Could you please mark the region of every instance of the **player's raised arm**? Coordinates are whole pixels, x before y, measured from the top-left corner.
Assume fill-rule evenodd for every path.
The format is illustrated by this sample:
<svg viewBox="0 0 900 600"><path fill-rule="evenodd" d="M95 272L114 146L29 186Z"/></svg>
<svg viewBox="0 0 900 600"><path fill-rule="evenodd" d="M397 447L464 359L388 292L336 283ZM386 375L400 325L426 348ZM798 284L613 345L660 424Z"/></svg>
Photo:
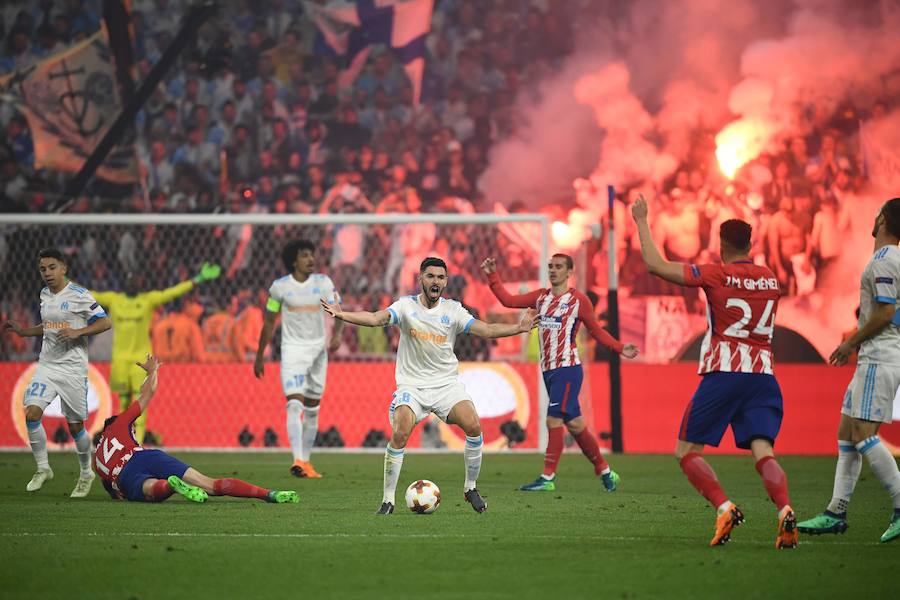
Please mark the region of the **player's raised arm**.
<svg viewBox="0 0 900 600"><path fill-rule="evenodd" d="M138 400L141 407L141 411L144 412L156 391L158 383L158 372L159 368L162 364L157 357L148 354L144 363L135 363L147 373L147 375L141 387Z"/></svg>
<svg viewBox="0 0 900 600"><path fill-rule="evenodd" d="M578 317L584 324L591 336L599 343L613 351L630 359L635 358L639 352L639 348L633 344L624 344L601 327L594 314L594 308L588 297L579 292L579 306Z"/></svg>
<svg viewBox="0 0 900 600"><path fill-rule="evenodd" d="M649 272L673 283L684 285L685 281L684 273L685 265L681 263L677 263L666 260L657 249L651 233L648 221L648 207L642 193L632 207L632 215L637 227L640 240L642 256Z"/></svg>
<svg viewBox="0 0 900 600"><path fill-rule="evenodd" d="M513 336L522 333L526 333L538 325L538 312L533 308L529 308L523 315L519 322L514 324L498 323L487 323L478 319L474 320L468 332L480 337L490 339Z"/></svg>
<svg viewBox="0 0 900 600"><path fill-rule="evenodd" d="M320 303L325 312L338 320L355 325L374 327L385 326L391 324L391 313L387 310L380 310L375 312L363 311L343 311L341 307L338 303L329 303L322 299Z"/></svg>
<svg viewBox="0 0 900 600"><path fill-rule="evenodd" d="M490 289L503 306L510 308L526 308L535 306L537 300L541 293L541 290L536 290L523 294L511 294L505 288L499 274L496 269L496 260L490 257L484 259L481 265L482 270L488 278Z"/></svg>

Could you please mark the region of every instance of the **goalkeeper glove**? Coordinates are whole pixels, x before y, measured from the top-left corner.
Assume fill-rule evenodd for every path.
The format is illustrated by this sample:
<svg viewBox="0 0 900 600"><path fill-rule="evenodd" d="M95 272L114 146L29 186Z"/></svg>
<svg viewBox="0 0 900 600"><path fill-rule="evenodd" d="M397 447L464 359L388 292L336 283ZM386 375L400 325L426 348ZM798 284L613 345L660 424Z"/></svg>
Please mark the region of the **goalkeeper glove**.
<svg viewBox="0 0 900 600"><path fill-rule="evenodd" d="M216 264L205 263L204 262L199 272L193 279L194 284L200 284L218 278L221 273L221 267Z"/></svg>

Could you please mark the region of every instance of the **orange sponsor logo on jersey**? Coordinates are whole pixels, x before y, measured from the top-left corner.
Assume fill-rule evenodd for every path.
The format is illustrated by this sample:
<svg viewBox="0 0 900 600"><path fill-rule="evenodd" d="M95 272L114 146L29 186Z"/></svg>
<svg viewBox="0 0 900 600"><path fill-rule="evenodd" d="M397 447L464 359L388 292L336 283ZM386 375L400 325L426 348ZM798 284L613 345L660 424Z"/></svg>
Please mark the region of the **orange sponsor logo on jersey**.
<svg viewBox="0 0 900 600"><path fill-rule="evenodd" d="M309 305L291 306L287 308L287 311L293 313L307 313L318 312L322 309L320 307L317 303L316 305Z"/></svg>
<svg viewBox="0 0 900 600"><path fill-rule="evenodd" d="M410 329L410 335L414 338L425 341L431 342L437 344L444 344L447 340L447 336L428 332L421 331L414 329Z"/></svg>
<svg viewBox="0 0 900 600"><path fill-rule="evenodd" d="M43 323L42 325L44 329L66 329L71 328L70 323L66 322L52 322L48 321Z"/></svg>

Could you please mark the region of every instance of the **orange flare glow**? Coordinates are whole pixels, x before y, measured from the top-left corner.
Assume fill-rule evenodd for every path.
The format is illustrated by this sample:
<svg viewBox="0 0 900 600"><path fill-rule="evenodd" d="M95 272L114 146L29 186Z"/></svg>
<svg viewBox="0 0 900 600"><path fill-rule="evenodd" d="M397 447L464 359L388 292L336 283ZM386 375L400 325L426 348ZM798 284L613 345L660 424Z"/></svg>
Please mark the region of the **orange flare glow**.
<svg viewBox="0 0 900 600"><path fill-rule="evenodd" d="M764 149L769 136L770 128L762 121L758 119L742 119L729 124L716 135L716 155L720 168L725 176L732 179L740 168L748 162L756 158Z"/></svg>

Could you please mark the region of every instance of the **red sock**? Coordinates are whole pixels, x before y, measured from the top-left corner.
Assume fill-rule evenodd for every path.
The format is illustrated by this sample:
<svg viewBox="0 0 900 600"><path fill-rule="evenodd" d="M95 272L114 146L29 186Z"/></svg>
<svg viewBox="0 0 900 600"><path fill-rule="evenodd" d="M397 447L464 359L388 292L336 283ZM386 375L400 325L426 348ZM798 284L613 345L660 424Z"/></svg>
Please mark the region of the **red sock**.
<svg viewBox="0 0 900 600"><path fill-rule="evenodd" d="M575 440L580 447L583 453L594 466L595 470L595 474L599 475L604 469L608 468L608 463L603 457L597 441L588 428L585 428L582 432L575 436Z"/></svg>
<svg viewBox="0 0 900 600"><path fill-rule="evenodd" d="M225 496L255 498L266 500L269 490L262 488L235 478L222 478L214 480L214 495L221 496Z"/></svg>
<svg viewBox="0 0 900 600"><path fill-rule="evenodd" d="M711 503L713 507L717 508L729 499L721 487L714 471L699 453L692 452L685 455L680 462L680 466L692 485Z"/></svg>
<svg viewBox="0 0 900 600"><path fill-rule="evenodd" d="M564 445L564 427L561 426L548 429L548 444L545 453L543 475L548 477L552 476L555 472L563 451Z"/></svg>
<svg viewBox="0 0 900 600"><path fill-rule="evenodd" d="M145 494L145 498L149 501L154 502L160 502L165 500L171 496L174 492L174 491L166 480L158 480L154 483L153 483L149 492Z"/></svg>
<svg viewBox="0 0 900 600"><path fill-rule="evenodd" d="M765 456L756 463L756 469L762 478L767 492L770 498L775 504L779 511L785 506L790 504L788 492L787 477L774 456Z"/></svg>

